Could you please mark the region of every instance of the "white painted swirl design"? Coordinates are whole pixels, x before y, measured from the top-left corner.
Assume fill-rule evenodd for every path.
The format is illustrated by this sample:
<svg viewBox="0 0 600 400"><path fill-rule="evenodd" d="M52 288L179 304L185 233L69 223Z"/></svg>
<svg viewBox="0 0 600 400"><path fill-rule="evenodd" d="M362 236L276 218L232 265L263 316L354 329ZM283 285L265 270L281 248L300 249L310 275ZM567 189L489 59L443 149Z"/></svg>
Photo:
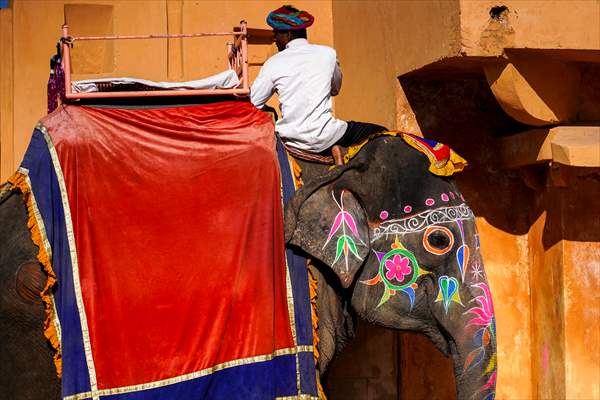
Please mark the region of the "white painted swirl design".
<svg viewBox="0 0 600 400"><path fill-rule="evenodd" d="M431 225L454 222L458 220L469 220L475 218L472 211L465 203L458 206L444 207L424 211L418 214L405 218L386 221L381 223L378 227L374 228L371 242L378 240L383 236L387 239L388 236L392 235L419 232L424 230Z"/></svg>

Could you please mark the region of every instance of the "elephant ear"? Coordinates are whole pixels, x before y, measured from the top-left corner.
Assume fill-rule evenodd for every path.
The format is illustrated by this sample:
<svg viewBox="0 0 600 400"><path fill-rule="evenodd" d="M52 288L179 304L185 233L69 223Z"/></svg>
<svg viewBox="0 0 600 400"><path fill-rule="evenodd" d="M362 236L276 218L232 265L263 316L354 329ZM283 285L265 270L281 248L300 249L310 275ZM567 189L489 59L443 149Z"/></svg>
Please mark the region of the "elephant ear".
<svg viewBox="0 0 600 400"><path fill-rule="evenodd" d="M343 287L349 287L352 283L356 274L369 254L369 233L367 217L365 211L353 194L347 190L335 191L329 186L325 186L313 192L300 203L295 205L296 209L286 209L286 242L301 248L313 257L317 258L332 268L341 281Z"/></svg>

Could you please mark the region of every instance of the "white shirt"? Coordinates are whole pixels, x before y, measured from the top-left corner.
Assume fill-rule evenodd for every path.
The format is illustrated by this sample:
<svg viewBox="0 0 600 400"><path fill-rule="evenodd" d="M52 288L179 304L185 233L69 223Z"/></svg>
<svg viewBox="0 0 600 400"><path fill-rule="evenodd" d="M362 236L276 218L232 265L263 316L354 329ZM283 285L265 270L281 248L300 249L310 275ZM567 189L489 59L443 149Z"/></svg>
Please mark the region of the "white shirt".
<svg viewBox="0 0 600 400"><path fill-rule="evenodd" d="M287 44L286 49L274 55L265 62L251 88L251 102L258 108L262 108L268 99L276 92L278 93L282 117L276 124L276 130L287 145L302 150L313 152L322 152L337 142L346 132L347 122L333 118L331 96L337 95L341 87L342 76L335 50L329 47L311 44L305 39L294 39Z"/></svg>

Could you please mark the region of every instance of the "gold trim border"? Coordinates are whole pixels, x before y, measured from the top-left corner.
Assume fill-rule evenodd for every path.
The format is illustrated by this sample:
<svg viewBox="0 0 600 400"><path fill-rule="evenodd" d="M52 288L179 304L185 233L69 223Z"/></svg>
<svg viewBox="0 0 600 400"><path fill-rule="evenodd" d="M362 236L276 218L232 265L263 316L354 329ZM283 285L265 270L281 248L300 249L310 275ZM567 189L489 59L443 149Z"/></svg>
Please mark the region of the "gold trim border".
<svg viewBox="0 0 600 400"><path fill-rule="evenodd" d="M40 123L35 127L42 132L50 154L60 190L62 204L64 213L67 238L71 260L73 280L76 302L79 314L82 334L83 344L88 371L91 391L93 393L98 390L95 366L91 347L91 343L84 303L83 300L79 273L78 258L75 243L74 232L69 202L64 177L57 153L47 128ZM93 395L92 400L98 400L98 395Z"/></svg>
<svg viewBox="0 0 600 400"><path fill-rule="evenodd" d="M52 261L51 263L52 252L43 219L39 210L36 197L33 191L28 169L21 166L13 175L1 189L0 195L7 191L20 190L22 199L27 209L27 227L32 241L38 249L36 259L40 262L47 277L47 281L44 288L40 293L41 300L43 301L46 315L44 323L44 334L54 351L53 359L57 375L60 379L62 372L62 363L60 322L57 316L54 297L52 293L52 288L55 284L56 280L56 276L52 268Z"/></svg>
<svg viewBox="0 0 600 400"><path fill-rule="evenodd" d="M100 396L128 393L162 387L202 377L229 368L260 362L269 361L279 356L295 354L298 396L277 397L280 399L317 399L317 397L301 394L299 363L298 354L302 352L314 353L313 345L298 346L296 334L294 300L286 257L286 283L288 310L295 347L277 350L271 354L234 360L219 364L213 367L167 379L135 385L99 390L97 386L96 374L88 326L79 277L79 269L69 202L64 177L57 153L47 128L39 122L35 128L41 131L47 144L59 186L65 219L66 230L71 260L74 287L77 306L80 318L85 356L89 374L91 391L67 396L62 400L82 400L87 399L98 400ZM58 317L54 321L60 341L61 337L61 329ZM48 249L48 240L44 235L44 245ZM35 216L39 220L39 215ZM39 213L36 205L37 214Z"/></svg>
<svg viewBox="0 0 600 400"><path fill-rule="evenodd" d="M279 356L297 354L301 352L308 352L312 353L312 346L298 346L277 350L273 353L260 356L249 357L230 361L219 364L209 368L171 378L135 385L85 392L67 396L62 400L81 400L111 395L122 394L163 387L187 381L206 376L219 371L230 368L260 362L269 361ZM291 397L295 399L300 397Z"/></svg>
<svg viewBox="0 0 600 400"><path fill-rule="evenodd" d="M283 252L285 265L286 279L286 299L288 311L288 315L294 346L298 346L295 313L294 298L290 272L287 256L287 249L285 246L285 241L282 242L284 248ZM285 222L284 213L285 206L284 201L284 179L283 174L279 165L279 157L277 151L277 141L275 141L275 148L274 148L277 170L279 171L280 185L280 193L281 215L282 221ZM298 353L295 354L297 396L302 395L301 388L300 359L299 361Z"/></svg>
<svg viewBox="0 0 600 400"><path fill-rule="evenodd" d="M30 190L30 196L32 205L32 209L37 226L38 227L43 245L49 260L52 260L53 254L47 235L46 229L32 188L33 188L29 175L29 170L19 166L18 171L23 175ZM47 294L51 298L53 313L53 317L51 322L54 326L61 349L62 347L62 332L54 298L54 296L51 292Z"/></svg>

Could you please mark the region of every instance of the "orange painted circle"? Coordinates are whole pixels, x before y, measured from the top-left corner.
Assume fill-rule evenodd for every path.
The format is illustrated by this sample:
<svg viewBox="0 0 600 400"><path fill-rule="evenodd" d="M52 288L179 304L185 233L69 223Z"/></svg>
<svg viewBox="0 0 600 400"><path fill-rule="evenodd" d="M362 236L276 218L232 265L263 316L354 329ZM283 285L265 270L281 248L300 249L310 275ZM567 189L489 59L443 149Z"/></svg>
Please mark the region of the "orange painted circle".
<svg viewBox="0 0 600 400"><path fill-rule="evenodd" d="M426 250L431 253L437 255L442 255L446 253L451 250L454 244L454 237L452 233L448 228L441 226L428 226L423 236L422 243ZM433 247L428 241L429 236L436 232L443 232L448 237L450 241L447 247L440 249Z"/></svg>

